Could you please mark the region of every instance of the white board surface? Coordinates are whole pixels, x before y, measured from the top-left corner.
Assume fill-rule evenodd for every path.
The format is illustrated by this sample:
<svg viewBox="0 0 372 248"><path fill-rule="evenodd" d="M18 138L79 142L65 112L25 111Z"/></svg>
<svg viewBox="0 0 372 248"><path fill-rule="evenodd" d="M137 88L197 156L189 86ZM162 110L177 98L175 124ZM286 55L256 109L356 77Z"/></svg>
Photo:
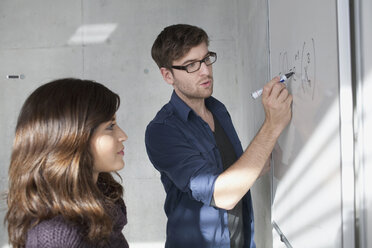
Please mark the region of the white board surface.
<svg viewBox="0 0 372 248"><path fill-rule="evenodd" d="M272 220L291 247L342 247L342 213L340 123L338 46L337 25L337 10L336 1L312 0L282 0L278 1L269 1L270 70L272 77L293 71L295 75L287 81L287 88L293 96L293 103L292 108L293 114L291 122L281 135L273 153L272 210ZM283 247L278 244L274 242L274 247Z"/></svg>

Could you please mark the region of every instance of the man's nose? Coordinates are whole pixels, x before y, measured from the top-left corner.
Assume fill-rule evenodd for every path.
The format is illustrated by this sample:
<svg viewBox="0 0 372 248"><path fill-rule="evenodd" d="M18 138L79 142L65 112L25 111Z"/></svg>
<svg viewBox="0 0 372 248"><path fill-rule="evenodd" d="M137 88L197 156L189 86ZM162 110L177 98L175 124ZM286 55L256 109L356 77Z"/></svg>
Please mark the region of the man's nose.
<svg viewBox="0 0 372 248"><path fill-rule="evenodd" d="M207 74L209 74L209 66L203 61L202 63L201 61L200 69L200 73L204 75Z"/></svg>

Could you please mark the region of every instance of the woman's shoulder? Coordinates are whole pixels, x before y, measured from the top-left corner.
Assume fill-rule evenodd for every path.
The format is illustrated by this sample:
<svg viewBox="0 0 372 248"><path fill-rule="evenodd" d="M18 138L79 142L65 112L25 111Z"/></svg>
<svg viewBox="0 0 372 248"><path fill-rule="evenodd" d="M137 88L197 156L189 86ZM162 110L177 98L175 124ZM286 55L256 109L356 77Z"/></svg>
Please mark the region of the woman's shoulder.
<svg viewBox="0 0 372 248"><path fill-rule="evenodd" d="M26 248L43 247L41 248L58 247L85 247L85 242L83 237L81 233L83 231L78 226L71 223L67 221L61 216L57 216L47 220L42 221L28 231L27 236L26 244Z"/></svg>

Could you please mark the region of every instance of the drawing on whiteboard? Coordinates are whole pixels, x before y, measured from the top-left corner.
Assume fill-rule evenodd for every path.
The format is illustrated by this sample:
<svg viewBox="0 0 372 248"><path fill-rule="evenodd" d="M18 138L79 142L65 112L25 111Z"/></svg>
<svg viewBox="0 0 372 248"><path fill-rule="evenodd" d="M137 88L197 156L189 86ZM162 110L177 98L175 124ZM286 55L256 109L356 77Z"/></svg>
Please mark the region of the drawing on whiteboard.
<svg viewBox="0 0 372 248"><path fill-rule="evenodd" d="M307 98L309 98L313 101L314 99L316 83L316 67L315 46L315 42L313 37L310 42L304 41L301 49L296 49L293 56L289 56L287 51L279 52L279 75L281 75L290 72L295 72L295 76L292 79L292 84L289 84L289 88L293 95L297 93L302 95ZM300 71L297 71L297 68L300 68Z"/></svg>
<svg viewBox="0 0 372 248"><path fill-rule="evenodd" d="M307 44L305 41L303 44L301 60L301 77L303 93L310 95L312 100L314 100L314 96L316 80L316 74L315 53L315 44L314 39L311 39L311 44Z"/></svg>
<svg viewBox="0 0 372 248"><path fill-rule="evenodd" d="M315 42L313 38L302 42L300 46L292 50L283 51L279 53L279 74L284 74L288 72L296 72L290 79L287 85L289 92L293 95L292 112L292 119L288 129L284 131L280 142L281 146L279 146L279 142L274 148L273 153L276 158L276 164L274 172L274 179L280 181L282 178L292 165L292 163L298 155L296 151L291 150L290 147L298 147L308 139L313 131L311 127L316 125L309 125L313 122L313 118L316 114L313 112L318 110L315 106L319 106L319 100L321 99L316 97L316 67L315 46ZM282 147L286 147L286 152L282 152ZM301 113L308 113L305 115L299 114ZM275 196L275 186L273 191ZM297 127L302 127L301 129L297 129Z"/></svg>

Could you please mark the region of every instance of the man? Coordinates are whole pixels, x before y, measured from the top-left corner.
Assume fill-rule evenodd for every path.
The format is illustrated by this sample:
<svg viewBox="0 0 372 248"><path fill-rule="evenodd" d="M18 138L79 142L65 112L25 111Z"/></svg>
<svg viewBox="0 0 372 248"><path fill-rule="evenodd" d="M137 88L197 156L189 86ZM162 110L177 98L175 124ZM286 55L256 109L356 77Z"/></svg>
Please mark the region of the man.
<svg viewBox="0 0 372 248"><path fill-rule="evenodd" d="M147 127L145 139L148 156L156 169L161 173L161 179L166 192L165 211L168 218L166 247L178 248L235 247L255 247L253 236L254 232L253 214L250 191L249 190L255 181L269 169L269 157L280 133L290 121L292 96L288 94L284 84L279 83L278 77L266 84L263 91L262 100L266 115L265 122L244 153L229 114L223 104L211 96L213 91L213 80L212 65L217 59L216 53L208 50L209 41L206 33L198 27L181 24L168 26L159 34L152 47L152 56L159 67L164 80L174 88L170 102L161 109Z"/></svg>

